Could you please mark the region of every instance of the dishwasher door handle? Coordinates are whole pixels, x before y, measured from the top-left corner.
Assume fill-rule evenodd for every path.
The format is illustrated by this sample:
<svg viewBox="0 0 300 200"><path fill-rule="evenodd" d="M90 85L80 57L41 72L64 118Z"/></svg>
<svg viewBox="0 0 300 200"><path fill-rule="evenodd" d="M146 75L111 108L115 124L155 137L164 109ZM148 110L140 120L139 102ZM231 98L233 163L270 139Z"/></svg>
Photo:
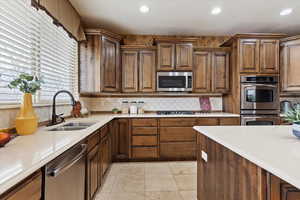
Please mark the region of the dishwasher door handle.
<svg viewBox="0 0 300 200"><path fill-rule="evenodd" d="M78 154L72 159L68 162L64 164L60 165L59 165L51 170L52 171L47 172L47 174L48 176L57 177L57 176L65 171L71 167L85 155L87 149L87 145L85 144L81 144L81 148L82 148L79 154Z"/></svg>

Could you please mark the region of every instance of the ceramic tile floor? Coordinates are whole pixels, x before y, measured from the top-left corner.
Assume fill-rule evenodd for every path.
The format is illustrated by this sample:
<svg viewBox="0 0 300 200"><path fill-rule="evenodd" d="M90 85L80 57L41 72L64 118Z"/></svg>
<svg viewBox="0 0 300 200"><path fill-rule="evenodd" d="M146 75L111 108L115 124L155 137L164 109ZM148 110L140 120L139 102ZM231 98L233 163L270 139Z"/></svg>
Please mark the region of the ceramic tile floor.
<svg viewBox="0 0 300 200"><path fill-rule="evenodd" d="M196 162L189 162L147 162L125 163L114 163L109 171L103 186L96 196L96 200L196 200L197 170L197 166Z"/></svg>

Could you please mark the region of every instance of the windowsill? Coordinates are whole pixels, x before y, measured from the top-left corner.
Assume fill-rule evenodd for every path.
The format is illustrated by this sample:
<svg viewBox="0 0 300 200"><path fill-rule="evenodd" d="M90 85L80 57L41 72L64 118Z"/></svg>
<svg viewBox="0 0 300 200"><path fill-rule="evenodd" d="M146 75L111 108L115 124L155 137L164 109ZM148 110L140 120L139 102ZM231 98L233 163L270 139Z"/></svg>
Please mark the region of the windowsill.
<svg viewBox="0 0 300 200"><path fill-rule="evenodd" d="M16 109L20 108L21 104L0 104L0 110L15 109ZM34 104L33 107L35 108L46 107L50 107L53 105L49 103L41 103L39 104ZM71 104L69 103L56 103L56 106L63 106L70 105L71 107Z"/></svg>

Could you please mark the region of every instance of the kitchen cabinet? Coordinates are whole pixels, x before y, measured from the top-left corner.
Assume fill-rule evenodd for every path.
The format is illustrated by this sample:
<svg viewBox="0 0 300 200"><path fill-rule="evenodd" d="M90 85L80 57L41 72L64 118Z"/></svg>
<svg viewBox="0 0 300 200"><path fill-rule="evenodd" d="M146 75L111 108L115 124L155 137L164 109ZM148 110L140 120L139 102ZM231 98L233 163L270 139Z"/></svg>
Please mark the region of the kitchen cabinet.
<svg viewBox="0 0 300 200"><path fill-rule="evenodd" d="M226 118L220 118L219 125L222 126L229 126L240 125L240 117L228 117Z"/></svg>
<svg viewBox="0 0 300 200"><path fill-rule="evenodd" d="M160 71L171 71L175 70L180 71L191 71L193 67L193 43L191 42L177 41L161 41L157 40L158 44L157 43L158 51L158 61L157 70Z"/></svg>
<svg viewBox="0 0 300 200"><path fill-rule="evenodd" d="M132 119L131 122L132 127L131 130L131 151L130 158L133 159L155 159L159 158L159 153L158 155L159 149L159 144L158 127L158 123L157 119L153 118L143 118L139 119Z"/></svg>
<svg viewBox="0 0 300 200"><path fill-rule="evenodd" d="M28 177L20 183L15 186L10 190L2 195L0 197L1 200L24 200L24 197L26 197L25 199L35 200L39 200L42 199L42 174L41 170L38 170L38 171L34 173Z"/></svg>
<svg viewBox="0 0 300 200"><path fill-rule="evenodd" d="M227 93L229 90L229 52L213 50L213 51L206 50L198 51L198 50L194 52L194 63L193 74L194 72L193 88L194 92L207 93Z"/></svg>
<svg viewBox="0 0 300 200"><path fill-rule="evenodd" d="M97 143L97 145L93 147L93 148L87 155L87 199L90 200L94 199L94 198L102 179L101 176L99 169L99 146Z"/></svg>
<svg viewBox="0 0 300 200"><path fill-rule="evenodd" d="M277 177L271 174L268 174L268 193L269 195L267 200L299 200L300 198L300 190L285 182L281 180Z"/></svg>
<svg viewBox="0 0 300 200"><path fill-rule="evenodd" d="M100 152L100 166L99 166L101 173L102 178L106 173L111 164L112 160L112 134L109 123L103 127L101 129L101 133Z"/></svg>
<svg viewBox="0 0 300 200"><path fill-rule="evenodd" d="M130 120L128 119L118 119L116 123L117 123L116 129L114 135L115 133L114 145L116 145L115 152L114 160L117 161L128 161L130 152L130 133L131 129Z"/></svg>
<svg viewBox="0 0 300 200"><path fill-rule="evenodd" d="M155 66L156 54L154 50L141 49L139 50L123 50L122 53L122 91L126 93L133 92L155 92L156 88L156 73Z"/></svg>
<svg viewBox="0 0 300 200"><path fill-rule="evenodd" d="M216 199L229 200L236 199L259 200L265 200L267 195L266 176L266 172L261 168L252 163L221 145L201 134L197 134L197 191L198 199Z"/></svg>
<svg viewBox="0 0 300 200"><path fill-rule="evenodd" d="M279 39L241 39L239 42L239 57L240 69L241 73L279 73Z"/></svg>
<svg viewBox="0 0 300 200"><path fill-rule="evenodd" d="M284 40L281 44L281 92L284 93L300 93L300 78L299 80L300 72L300 38L299 36L297 37L291 37Z"/></svg>
<svg viewBox="0 0 300 200"><path fill-rule="evenodd" d="M87 29L86 34L87 40L82 42L79 44L80 60L80 74L80 93L88 93L111 92L119 92L121 83L120 52L120 44L121 36L101 29Z"/></svg>

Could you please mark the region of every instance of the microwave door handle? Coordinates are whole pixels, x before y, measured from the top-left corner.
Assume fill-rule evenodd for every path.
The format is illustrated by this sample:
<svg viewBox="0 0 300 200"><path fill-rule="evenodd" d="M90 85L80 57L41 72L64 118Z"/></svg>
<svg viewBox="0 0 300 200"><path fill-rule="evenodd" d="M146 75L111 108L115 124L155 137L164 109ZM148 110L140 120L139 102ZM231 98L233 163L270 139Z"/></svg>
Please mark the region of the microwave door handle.
<svg viewBox="0 0 300 200"><path fill-rule="evenodd" d="M277 86L273 85L259 84L256 84L252 85L244 85L244 87L254 87L261 86L271 88L277 88Z"/></svg>
<svg viewBox="0 0 300 200"><path fill-rule="evenodd" d="M185 81L186 81L185 88L188 89L188 76L186 76Z"/></svg>

